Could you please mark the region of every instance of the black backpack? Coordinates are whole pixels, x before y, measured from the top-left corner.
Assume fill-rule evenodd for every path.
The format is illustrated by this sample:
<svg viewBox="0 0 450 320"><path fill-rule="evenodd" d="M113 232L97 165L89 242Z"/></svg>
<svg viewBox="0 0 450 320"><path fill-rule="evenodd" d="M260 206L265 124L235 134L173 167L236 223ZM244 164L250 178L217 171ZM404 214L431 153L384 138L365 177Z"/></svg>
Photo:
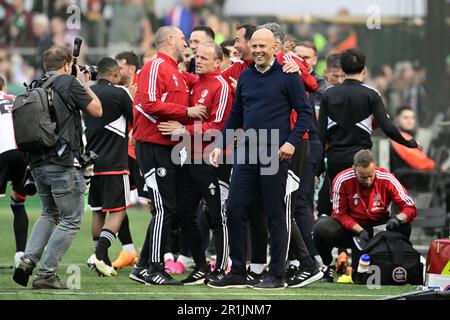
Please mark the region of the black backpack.
<svg viewBox="0 0 450 320"><path fill-rule="evenodd" d="M52 149L57 143L60 137L70 124L71 119L67 119L64 124L59 125L55 115L54 104L54 95L58 94L49 87L59 75L56 74L51 76L39 87L39 82L33 81L27 88L26 92L16 97L12 112L16 143L19 150L27 153L36 154L44 153Z"/></svg>
<svg viewBox="0 0 450 320"><path fill-rule="evenodd" d="M402 285L406 284L419 285L423 285L423 265L420 261L420 253L415 249L407 238L401 233L393 231L382 231L374 236L366 245L363 253L367 253L370 257L370 266L374 265L379 267L381 272L381 285Z"/></svg>

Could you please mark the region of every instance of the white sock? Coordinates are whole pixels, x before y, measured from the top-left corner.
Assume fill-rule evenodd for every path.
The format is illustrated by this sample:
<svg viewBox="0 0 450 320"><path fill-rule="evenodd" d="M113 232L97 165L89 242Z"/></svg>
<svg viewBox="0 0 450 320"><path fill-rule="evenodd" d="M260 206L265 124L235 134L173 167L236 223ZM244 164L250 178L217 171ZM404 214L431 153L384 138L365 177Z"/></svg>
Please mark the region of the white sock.
<svg viewBox="0 0 450 320"><path fill-rule="evenodd" d="M125 245L122 246L123 251L130 253L136 253L136 250L133 243Z"/></svg>
<svg viewBox="0 0 450 320"><path fill-rule="evenodd" d="M315 257L314 255L315 260L319 262L320 266L324 266L323 260L322 259L320 255L316 255Z"/></svg>
<svg viewBox="0 0 450 320"><path fill-rule="evenodd" d="M179 262L183 264L186 269L187 267L191 260L192 259L183 255L179 255L177 259L177 262Z"/></svg>
<svg viewBox="0 0 450 320"><path fill-rule="evenodd" d="M255 273L257 274L261 274L263 272L264 268L264 264L257 264L251 263L250 266L250 271Z"/></svg>
<svg viewBox="0 0 450 320"><path fill-rule="evenodd" d="M166 253L164 255L164 262L168 261L169 260L173 260L173 261L175 260L173 254L170 252Z"/></svg>
<svg viewBox="0 0 450 320"><path fill-rule="evenodd" d="M298 268L300 265L300 264L299 260L291 260L289 263L290 267L292 265Z"/></svg>

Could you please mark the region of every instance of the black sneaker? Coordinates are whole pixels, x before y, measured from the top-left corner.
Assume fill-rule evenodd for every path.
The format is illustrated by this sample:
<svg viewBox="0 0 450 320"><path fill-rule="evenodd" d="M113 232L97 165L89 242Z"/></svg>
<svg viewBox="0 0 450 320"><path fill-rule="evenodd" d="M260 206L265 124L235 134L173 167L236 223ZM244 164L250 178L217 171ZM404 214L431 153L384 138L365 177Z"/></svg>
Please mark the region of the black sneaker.
<svg viewBox="0 0 450 320"><path fill-rule="evenodd" d="M263 270L263 272L259 274L252 271L250 271L250 266L247 270L246 280L249 286L252 286L258 283L262 280L263 277L267 275L267 271L265 270Z"/></svg>
<svg viewBox="0 0 450 320"><path fill-rule="evenodd" d="M146 275L147 277L147 270L144 268L140 268L136 266L132 268L132 270L130 274L129 273L129 278L134 281L144 284L146 283L145 280Z"/></svg>
<svg viewBox="0 0 450 320"><path fill-rule="evenodd" d="M205 284L208 284L210 281L221 280L225 277L226 274L224 270L220 269L216 269L213 271L208 273L206 276L205 280Z"/></svg>
<svg viewBox="0 0 450 320"><path fill-rule="evenodd" d="M64 290L69 288L63 283L59 277L55 274L56 275L46 276L41 276L37 275L34 279L32 283L32 288L35 289L55 289Z"/></svg>
<svg viewBox="0 0 450 320"><path fill-rule="evenodd" d="M183 283L175 279L169 274L164 270L163 270L148 274L145 277L145 284L148 285L183 285Z"/></svg>
<svg viewBox="0 0 450 320"><path fill-rule="evenodd" d="M314 269L300 269L298 273L294 276L290 278L289 277L287 281L288 287L293 288L300 288L312 283L318 281L323 278L324 274L321 270L317 268L312 268Z"/></svg>
<svg viewBox="0 0 450 320"><path fill-rule="evenodd" d="M206 284L210 287L223 289L230 288L245 288L249 285L244 275L236 275L231 273L227 273L222 279L212 280Z"/></svg>
<svg viewBox="0 0 450 320"><path fill-rule="evenodd" d="M27 286L29 278L32 274L33 270L36 265L31 259L22 257L14 272L13 277L13 279L16 283L25 287Z"/></svg>
<svg viewBox="0 0 450 320"><path fill-rule="evenodd" d="M335 266L327 266L329 267L324 267L324 275L320 281L322 283L332 283L334 282Z"/></svg>
<svg viewBox="0 0 450 320"><path fill-rule="evenodd" d="M207 269L194 269L189 276L181 281L184 285L193 285L204 284L205 282L206 277L208 273Z"/></svg>
<svg viewBox="0 0 450 320"><path fill-rule="evenodd" d="M299 269L298 267L293 265L289 265L288 269L286 271L286 278L288 279L293 278L299 273Z"/></svg>
<svg viewBox="0 0 450 320"><path fill-rule="evenodd" d="M283 277L277 277L270 275L266 275L260 282L252 286L253 289L260 290L268 290L283 289L287 287L287 285Z"/></svg>

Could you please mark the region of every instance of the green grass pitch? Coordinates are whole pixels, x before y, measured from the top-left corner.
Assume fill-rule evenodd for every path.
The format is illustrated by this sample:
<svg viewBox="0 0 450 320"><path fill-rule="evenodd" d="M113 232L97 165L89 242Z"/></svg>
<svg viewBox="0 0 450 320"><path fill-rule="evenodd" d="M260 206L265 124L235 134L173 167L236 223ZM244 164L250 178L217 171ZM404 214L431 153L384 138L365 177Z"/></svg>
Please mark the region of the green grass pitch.
<svg viewBox="0 0 450 320"><path fill-rule="evenodd" d="M12 281L13 270L9 267L12 263L15 251L12 223L12 214L9 208L9 197L0 199L0 300L35 300L46 299L69 300L176 300L327 300L343 299L348 300L366 300L379 299L389 296L414 291L415 286L385 287L378 289L369 289L365 286L360 286L348 284L324 284L318 283L299 289L288 289L265 292L248 289L228 289L222 290L201 286L178 287L148 286L139 284L128 279L129 269L119 270L117 276L112 278L100 278L84 264L92 253L93 249L90 233L91 213L89 209L86 210L81 229L75 240L59 266L58 274L65 281L79 271L80 279L80 289L57 291L31 289L31 277L28 288L23 288ZM129 209L130 224L135 245L141 248L150 216L147 210L139 209ZM30 221L29 233L40 212L37 199L34 197L27 202ZM120 245L117 240L110 250L110 256L113 260L120 251Z"/></svg>

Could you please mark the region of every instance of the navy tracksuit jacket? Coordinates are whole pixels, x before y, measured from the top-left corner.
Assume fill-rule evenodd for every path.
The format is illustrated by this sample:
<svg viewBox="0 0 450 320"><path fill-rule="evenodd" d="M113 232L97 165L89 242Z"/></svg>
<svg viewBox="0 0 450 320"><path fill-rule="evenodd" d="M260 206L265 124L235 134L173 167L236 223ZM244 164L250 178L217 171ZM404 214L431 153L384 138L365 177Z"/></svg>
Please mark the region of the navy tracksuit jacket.
<svg viewBox="0 0 450 320"><path fill-rule="evenodd" d="M224 130L243 128L246 134L252 129L267 129L269 138L272 130L279 130L279 139L262 139L258 136L256 141L246 137L238 147L236 153L240 153L243 147L246 160L255 159L255 152L274 150L275 152L271 163L266 164L260 156L256 155L257 163L234 163L229 195L227 212L229 232L230 254L232 261L232 273L244 275L246 259L246 239L247 235L246 220L247 208L260 192L267 215L270 236L271 258L269 269L269 273L274 276L280 277L284 275L290 232L290 206L286 206L286 201L290 201L286 186L287 181L289 161L279 162L278 150L286 142L296 146L303 135L311 125L313 114L302 82L298 74L290 74L282 72L282 66L275 60L271 68L266 73L260 73L253 63L241 74L237 85L235 101L229 118ZM298 112L297 122L292 132L290 126L290 116L293 108ZM278 165L278 170L270 175L263 171L273 164ZM293 183L298 186L298 180ZM237 160L242 160L238 155Z"/></svg>

